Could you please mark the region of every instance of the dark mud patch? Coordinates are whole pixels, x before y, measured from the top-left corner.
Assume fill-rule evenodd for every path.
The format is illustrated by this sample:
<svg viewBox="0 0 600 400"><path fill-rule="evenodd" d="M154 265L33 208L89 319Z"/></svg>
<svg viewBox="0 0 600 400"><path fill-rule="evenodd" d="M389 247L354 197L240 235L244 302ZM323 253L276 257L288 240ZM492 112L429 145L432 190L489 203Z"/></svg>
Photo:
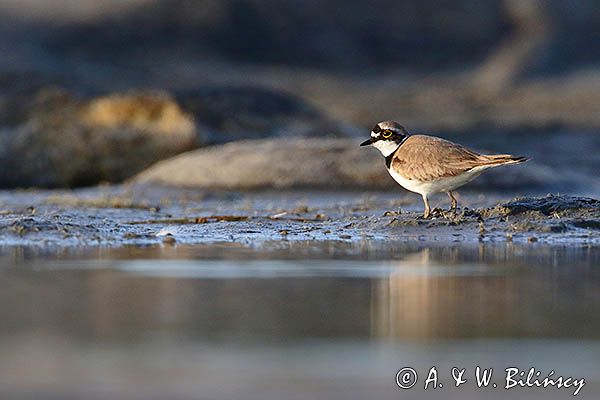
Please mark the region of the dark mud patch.
<svg viewBox="0 0 600 400"><path fill-rule="evenodd" d="M531 212L535 212L545 216L564 215L573 215L579 213L589 214L589 211L598 213L600 210L600 201L592 198L549 194L544 197L522 198L518 198L485 212L488 216L501 216L516 215Z"/></svg>
<svg viewBox="0 0 600 400"><path fill-rule="evenodd" d="M600 219L595 219L597 220L575 220L570 224L573 226L577 228L586 229L599 230L600 232Z"/></svg>
<svg viewBox="0 0 600 400"><path fill-rule="evenodd" d="M587 232L600 230L600 201L592 198L550 194L543 197L535 197L517 198L509 202L490 208L479 209L478 211L487 224L491 222L499 228L512 232L536 232L544 234L551 234L555 237L561 237L561 233L567 238L569 233L575 233L583 235Z"/></svg>

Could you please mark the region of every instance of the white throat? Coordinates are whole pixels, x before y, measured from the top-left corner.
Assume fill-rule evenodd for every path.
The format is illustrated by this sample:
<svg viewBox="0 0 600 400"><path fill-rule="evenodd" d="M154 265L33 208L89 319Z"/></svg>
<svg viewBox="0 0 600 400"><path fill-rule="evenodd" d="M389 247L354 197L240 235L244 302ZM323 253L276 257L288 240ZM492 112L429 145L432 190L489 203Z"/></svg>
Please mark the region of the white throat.
<svg viewBox="0 0 600 400"><path fill-rule="evenodd" d="M393 141L385 140L381 140L374 142L372 145L380 151L384 157L387 157L393 153L397 150L400 144L397 143Z"/></svg>

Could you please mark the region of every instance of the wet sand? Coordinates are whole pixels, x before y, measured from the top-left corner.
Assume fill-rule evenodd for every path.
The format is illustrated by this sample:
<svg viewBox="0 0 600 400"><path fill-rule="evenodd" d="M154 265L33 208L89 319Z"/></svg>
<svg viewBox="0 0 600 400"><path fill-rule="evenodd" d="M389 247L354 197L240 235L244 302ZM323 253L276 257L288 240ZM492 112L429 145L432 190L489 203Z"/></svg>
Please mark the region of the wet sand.
<svg viewBox="0 0 600 400"><path fill-rule="evenodd" d="M460 197L460 210L449 212L446 196L439 196L433 199L433 219L421 219L422 205L419 196L400 192L335 192L317 191L217 192L174 189L159 187L114 186L72 191L41 191L3 192L0 196L0 235L3 245L53 247L112 246L167 244L190 244L230 242L259 246L269 242L312 241L318 242L339 241L354 243L371 242L402 243L413 242L442 243L505 242L592 245L600 245L600 202L589 198L552 195L512 198L497 194L476 194L468 192Z"/></svg>

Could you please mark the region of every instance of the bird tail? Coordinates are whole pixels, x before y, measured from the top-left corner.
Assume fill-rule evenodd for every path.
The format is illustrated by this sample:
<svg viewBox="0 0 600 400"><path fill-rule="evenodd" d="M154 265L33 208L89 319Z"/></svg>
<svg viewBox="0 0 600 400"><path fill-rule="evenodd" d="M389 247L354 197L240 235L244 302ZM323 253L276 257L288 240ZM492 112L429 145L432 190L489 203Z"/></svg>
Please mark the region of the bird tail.
<svg viewBox="0 0 600 400"><path fill-rule="evenodd" d="M526 157L518 156L514 156L506 154L502 154L500 155L482 155L480 159L483 165L495 166L515 164L519 164L530 160Z"/></svg>

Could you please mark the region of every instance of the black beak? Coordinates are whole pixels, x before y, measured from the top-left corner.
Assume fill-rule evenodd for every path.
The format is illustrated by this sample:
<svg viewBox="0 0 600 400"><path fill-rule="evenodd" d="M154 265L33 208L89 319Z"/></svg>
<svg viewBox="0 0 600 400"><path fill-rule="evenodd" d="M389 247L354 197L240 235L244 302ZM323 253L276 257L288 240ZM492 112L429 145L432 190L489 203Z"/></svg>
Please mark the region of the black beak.
<svg viewBox="0 0 600 400"><path fill-rule="evenodd" d="M372 138L369 139L361 143L360 146L367 146L372 144L373 142Z"/></svg>

